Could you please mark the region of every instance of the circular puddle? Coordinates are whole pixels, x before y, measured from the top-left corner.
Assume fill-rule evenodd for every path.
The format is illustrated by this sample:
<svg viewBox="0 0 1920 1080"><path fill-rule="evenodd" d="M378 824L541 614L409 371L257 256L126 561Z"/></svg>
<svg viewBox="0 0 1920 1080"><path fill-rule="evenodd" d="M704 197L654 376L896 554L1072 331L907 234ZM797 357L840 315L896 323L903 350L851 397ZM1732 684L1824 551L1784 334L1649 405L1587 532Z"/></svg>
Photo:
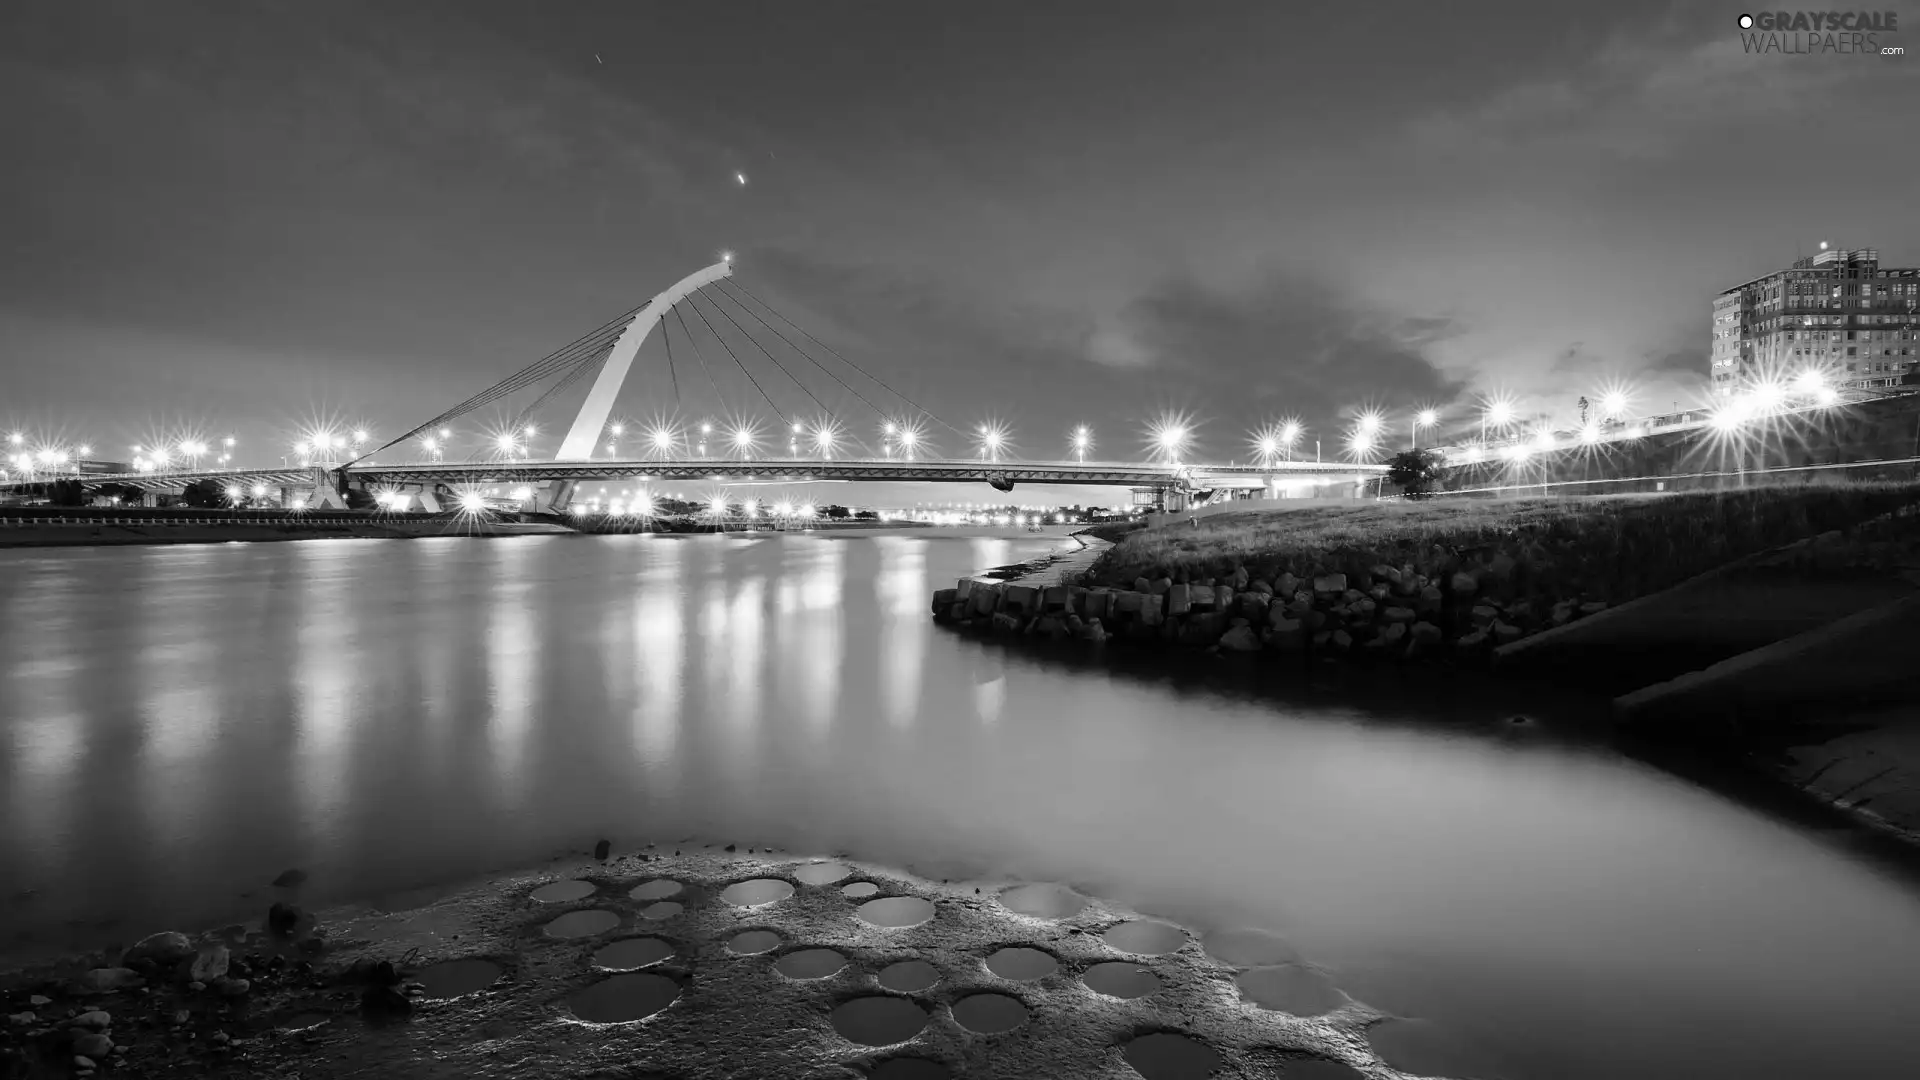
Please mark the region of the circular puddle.
<svg viewBox="0 0 1920 1080"><path fill-rule="evenodd" d="M847 958L835 950L822 948L796 950L783 956L775 964L776 971L789 978L797 980L814 980L827 978L839 972L846 966Z"/></svg>
<svg viewBox="0 0 1920 1080"><path fill-rule="evenodd" d="M889 965L879 972L878 981L884 988L907 993L919 992L930 988L940 981L939 971L931 964L922 960L906 960Z"/></svg>
<svg viewBox="0 0 1920 1080"><path fill-rule="evenodd" d="M1210 956L1236 967L1246 968L1295 963L1301 959L1298 953L1284 938L1270 932L1256 929L1230 929L1206 935L1202 942L1204 951Z"/></svg>
<svg viewBox="0 0 1920 1080"><path fill-rule="evenodd" d="M611 930L619 924L619 916L615 912L599 909L587 909L566 913L549 922L544 929L548 936L559 938L574 938L590 936Z"/></svg>
<svg viewBox="0 0 1920 1080"><path fill-rule="evenodd" d="M1084 973L1082 980L1089 989L1107 996L1123 999L1133 999L1153 993L1161 987L1160 980L1153 972L1132 962L1115 961L1095 964Z"/></svg>
<svg viewBox="0 0 1920 1080"><path fill-rule="evenodd" d="M499 965L486 959L473 958L443 962L428 966L413 977L425 987L425 997L436 999L458 997L484 989L498 979L504 969Z"/></svg>
<svg viewBox="0 0 1920 1080"><path fill-rule="evenodd" d="M743 932L733 937L728 943L728 950L741 955L756 955L768 952L782 944L783 940L779 934L771 930L757 929Z"/></svg>
<svg viewBox="0 0 1920 1080"><path fill-rule="evenodd" d="M530 894L530 898L538 902L547 903L557 903L578 900L593 894L597 887L591 882L577 879L553 882L533 890Z"/></svg>
<svg viewBox="0 0 1920 1080"><path fill-rule="evenodd" d="M629 973L611 976L574 995L569 1001L569 1008L578 1019L594 1023L624 1023L643 1019L662 1011L679 996L680 986L671 979L651 973Z"/></svg>
<svg viewBox="0 0 1920 1080"><path fill-rule="evenodd" d="M744 907L756 907L774 903L792 896L794 892L793 884L780 879L764 878L739 882L729 886L721 892L721 899L730 905Z"/></svg>
<svg viewBox="0 0 1920 1080"><path fill-rule="evenodd" d="M903 928L921 925L933 919L935 908L932 902L923 898L907 896L895 896L870 900L859 907L856 912L862 920L876 926L891 928Z"/></svg>
<svg viewBox="0 0 1920 1080"><path fill-rule="evenodd" d="M880 1063L868 1074L871 1080L946 1080L953 1075L947 1067L938 1062L922 1058L893 1058Z"/></svg>
<svg viewBox="0 0 1920 1080"><path fill-rule="evenodd" d="M875 895L879 890L875 883L862 881L850 883L841 889L844 896L850 899L863 899Z"/></svg>
<svg viewBox="0 0 1920 1080"><path fill-rule="evenodd" d="M817 862L796 869L795 876L801 883L808 885L828 885L840 880L852 872L849 866L835 862Z"/></svg>
<svg viewBox="0 0 1920 1080"><path fill-rule="evenodd" d="M1212 1074L1221 1064L1220 1054L1189 1036L1168 1032L1159 1032L1142 1036L1127 1043L1123 1051L1123 1056L1128 1065L1147 1080L1202 1080Z"/></svg>
<svg viewBox="0 0 1920 1080"><path fill-rule="evenodd" d="M985 962L988 969L994 974L1004 979L1015 981L1030 981L1045 977L1058 969L1058 961L1051 955L1036 949L1020 947L1010 947L999 950L988 957Z"/></svg>
<svg viewBox="0 0 1920 1080"><path fill-rule="evenodd" d="M952 1004L951 1008L955 1021L968 1030L980 1034L997 1034L1017 1028L1027 1020L1028 1010L1018 999L1006 995L988 992L972 994L959 999Z"/></svg>
<svg viewBox="0 0 1920 1080"><path fill-rule="evenodd" d="M1335 1010L1347 1003L1348 997L1323 974L1296 964L1283 964L1249 969L1236 977L1236 982L1245 997L1263 1008L1305 1017L1318 1016Z"/></svg>
<svg viewBox="0 0 1920 1080"><path fill-rule="evenodd" d="M892 1045L909 1040L924 1028L929 1016L920 1006L907 998L888 996L866 996L849 999L833 1009L830 1018L834 1029L843 1037L856 1044L872 1046Z"/></svg>
<svg viewBox="0 0 1920 1080"><path fill-rule="evenodd" d="M657 963L674 955L674 945L660 938L654 937L636 937L613 942L603 947L593 954L592 963L601 968L623 971L636 969Z"/></svg>
<svg viewBox="0 0 1920 1080"><path fill-rule="evenodd" d="M1046 883L1032 883L1010 887L998 894L1001 904L1015 913L1037 918L1052 919L1068 918L1087 908L1088 898L1065 886Z"/></svg>
<svg viewBox="0 0 1920 1080"><path fill-rule="evenodd" d="M1105 943L1118 950L1143 955L1159 955L1174 952L1185 944L1187 936L1183 930L1170 924L1154 921L1135 921L1120 924L1108 930L1103 936Z"/></svg>
<svg viewBox="0 0 1920 1080"><path fill-rule="evenodd" d="M656 879L636 886L629 891L629 897L636 900L658 900L678 894L684 887L677 881L669 879Z"/></svg>
<svg viewBox="0 0 1920 1080"><path fill-rule="evenodd" d="M640 913L641 917L653 921L664 921L680 914L684 906L678 902L664 901L644 908Z"/></svg>

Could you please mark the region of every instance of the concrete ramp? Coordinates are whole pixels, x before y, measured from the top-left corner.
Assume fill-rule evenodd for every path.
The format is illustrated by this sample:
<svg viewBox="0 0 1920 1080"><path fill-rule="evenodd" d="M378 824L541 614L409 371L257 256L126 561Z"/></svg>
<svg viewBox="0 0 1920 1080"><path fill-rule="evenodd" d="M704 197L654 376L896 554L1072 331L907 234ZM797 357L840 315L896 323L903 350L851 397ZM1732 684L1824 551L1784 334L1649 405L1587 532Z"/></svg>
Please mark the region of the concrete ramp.
<svg viewBox="0 0 1920 1080"><path fill-rule="evenodd" d="M1687 674L1807 632L1920 592L1920 571L1860 558L1860 551L1837 531L1739 560L1673 587L1497 649L1493 658L1503 672L1552 677L1615 694Z"/></svg>
<svg viewBox="0 0 1920 1080"><path fill-rule="evenodd" d="M1678 723L1752 726L1777 721L1823 720L1839 714L1905 704L1920 722L1920 666L1913 662L1914 641L1920 640L1920 592L1911 594L1721 661L1710 666L1615 698L1615 709L1624 721L1637 724Z"/></svg>

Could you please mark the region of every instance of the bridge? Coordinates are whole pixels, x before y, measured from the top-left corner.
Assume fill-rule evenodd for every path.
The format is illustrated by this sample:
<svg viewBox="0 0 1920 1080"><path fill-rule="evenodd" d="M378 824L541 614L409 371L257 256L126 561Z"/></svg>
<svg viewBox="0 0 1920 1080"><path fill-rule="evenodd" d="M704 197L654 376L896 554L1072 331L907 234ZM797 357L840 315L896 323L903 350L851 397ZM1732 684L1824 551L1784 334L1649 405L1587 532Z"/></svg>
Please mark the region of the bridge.
<svg viewBox="0 0 1920 1080"><path fill-rule="evenodd" d="M1283 460L1272 454L1261 465L1180 464L1177 441L1163 447L1163 462L1003 460L1001 437L987 427L969 436L819 340L736 282L730 257L689 275L648 301L393 439L348 461L323 460L333 444L316 444L298 468L183 470L152 468L125 474L43 471L0 479L0 491L76 480L85 488L122 484L151 494L176 493L207 480L243 498L271 495L283 505L339 509L354 489L437 510L446 497L506 487L523 493L527 510L565 511L580 483L609 481L768 484L815 482L888 482L984 483L1003 493L1022 483L1149 488L1164 495L1225 489L1296 495L1317 487L1359 486L1386 471L1380 464ZM725 455L707 455L704 432L695 455L692 436L658 429L650 434L654 452L644 457L624 456L610 439L612 410L644 344L660 340L677 402L682 386L669 325L678 325L680 349L690 349L719 405L725 398L692 326L699 325L731 363L792 436L786 456L767 456L757 442L757 428L744 424L720 435ZM840 430L831 411L775 352L783 350L808 362L884 421L883 454L846 454L834 443ZM504 426L490 460L444 461L431 435L447 424L543 383L548 388ZM536 461L521 436L530 418L559 394L591 374L594 380L552 459ZM748 345L822 412L812 429L794 421L741 359ZM982 443L975 458L935 457L923 428L933 424ZM891 413L825 363L827 356L902 404ZM415 439L432 460L401 463L379 460L380 455ZM779 344L757 338L750 322Z"/></svg>

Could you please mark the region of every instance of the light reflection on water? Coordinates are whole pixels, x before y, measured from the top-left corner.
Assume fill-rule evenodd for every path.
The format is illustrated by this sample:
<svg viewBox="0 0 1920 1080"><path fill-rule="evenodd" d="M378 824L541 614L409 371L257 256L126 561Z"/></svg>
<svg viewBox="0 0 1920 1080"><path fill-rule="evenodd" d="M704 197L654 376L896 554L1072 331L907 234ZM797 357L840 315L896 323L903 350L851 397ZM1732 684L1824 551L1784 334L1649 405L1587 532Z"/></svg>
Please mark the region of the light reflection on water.
<svg viewBox="0 0 1920 1080"><path fill-rule="evenodd" d="M0 552L0 865L12 951L221 922L288 865L310 872L315 904L542 860L557 850L683 837L849 854L945 876L984 871L1063 881L1202 927L1248 923L1284 932L1356 998L1435 1019L1487 1047L1512 1076L1920 1075L1904 1024L1920 991L1920 899L1838 838L1783 823L1547 724L1522 733L1501 725L1505 706L1432 694L1358 704L1307 691L1279 702L1242 700L1096 666L1065 666L936 629L925 614L928 591L965 572L1033 557L1052 539L589 537Z"/></svg>

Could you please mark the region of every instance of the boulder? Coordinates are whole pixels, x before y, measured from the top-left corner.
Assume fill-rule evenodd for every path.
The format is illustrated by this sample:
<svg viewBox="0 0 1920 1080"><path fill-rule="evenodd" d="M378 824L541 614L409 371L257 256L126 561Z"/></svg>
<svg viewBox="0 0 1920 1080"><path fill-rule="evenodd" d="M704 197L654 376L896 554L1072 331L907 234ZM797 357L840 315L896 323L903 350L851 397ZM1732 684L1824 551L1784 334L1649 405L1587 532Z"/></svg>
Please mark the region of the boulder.
<svg viewBox="0 0 1920 1080"><path fill-rule="evenodd" d="M97 1060L105 1058L113 1052L113 1042L107 1035L96 1032L91 1032L77 1037L73 1040L72 1049L77 1055Z"/></svg>
<svg viewBox="0 0 1920 1080"><path fill-rule="evenodd" d="M1253 652L1261 649L1261 641L1249 625L1241 625L1229 629L1219 640L1220 647L1225 650L1240 652Z"/></svg>
<svg viewBox="0 0 1920 1080"><path fill-rule="evenodd" d="M1410 624L1416 620L1416 612L1408 608L1400 607L1388 607L1381 614L1381 619L1390 624Z"/></svg>
<svg viewBox="0 0 1920 1080"><path fill-rule="evenodd" d="M1300 587L1300 580L1290 572L1285 572L1280 575L1275 587L1276 595L1283 597L1292 597Z"/></svg>
<svg viewBox="0 0 1920 1080"><path fill-rule="evenodd" d="M1039 600L1039 592L1035 587L1018 585L1005 585L1002 590L1002 598L1000 610L1017 615L1029 615L1037 613Z"/></svg>
<svg viewBox="0 0 1920 1080"><path fill-rule="evenodd" d="M1401 580L1401 572L1393 566L1382 564L1370 567L1370 575L1378 585L1384 585L1390 587L1398 585Z"/></svg>
<svg viewBox="0 0 1920 1080"><path fill-rule="evenodd" d="M1367 590L1367 595L1376 602L1383 603L1392 595L1391 586L1384 584L1377 584Z"/></svg>
<svg viewBox="0 0 1920 1080"><path fill-rule="evenodd" d="M1488 565L1488 573L1497 580L1505 581L1511 577L1517 566L1516 560L1506 552L1502 551L1496 553Z"/></svg>
<svg viewBox="0 0 1920 1080"><path fill-rule="evenodd" d="M1065 619L1065 625L1069 634L1073 636L1079 636L1085 628L1085 621L1079 615L1069 613Z"/></svg>
<svg viewBox="0 0 1920 1080"><path fill-rule="evenodd" d="M1410 633L1412 641L1417 645L1424 647L1438 646L1444 638L1441 629L1435 624L1427 622L1414 622L1411 627Z"/></svg>
<svg viewBox="0 0 1920 1080"><path fill-rule="evenodd" d="M1393 623L1383 627L1377 636L1371 644L1383 648L1391 649L1402 645L1407 637L1408 628L1406 623Z"/></svg>
<svg viewBox="0 0 1920 1080"><path fill-rule="evenodd" d="M1021 620L1014 616L1003 612L997 612L992 616L989 627L993 633L1000 634L1014 634L1019 632L1022 628Z"/></svg>
<svg viewBox="0 0 1920 1080"><path fill-rule="evenodd" d="M1171 578L1163 577L1156 579L1151 583L1150 592L1156 595L1164 595L1170 590L1173 584Z"/></svg>
<svg viewBox="0 0 1920 1080"><path fill-rule="evenodd" d="M1578 609L1581 616L1583 617L1595 615L1607 609L1608 605L1604 602L1600 601L1594 601L1581 604Z"/></svg>
<svg viewBox="0 0 1920 1080"><path fill-rule="evenodd" d="M1553 605L1549 615L1549 622L1554 626L1561 626L1573 620L1576 616L1575 608L1572 602L1563 600Z"/></svg>
<svg viewBox="0 0 1920 1080"><path fill-rule="evenodd" d="M1470 651L1477 650L1485 646L1489 638L1488 630L1482 629L1474 631L1459 638L1456 643L1457 647L1463 650Z"/></svg>
<svg viewBox="0 0 1920 1080"><path fill-rule="evenodd" d="M1214 590L1214 607L1219 610L1225 610L1232 607L1234 600L1235 590L1233 586L1227 585L1215 585Z"/></svg>
<svg viewBox="0 0 1920 1080"><path fill-rule="evenodd" d="M933 613L940 614L951 608L958 598L957 589L941 589L934 591L931 608Z"/></svg>
<svg viewBox="0 0 1920 1080"><path fill-rule="evenodd" d="M1269 597L1274 593L1273 586L1267 581L1263 579L1255 579L1248 584L1246 592L1257 594L1264 594Z"/></svg>
<svg viewBox="0 0 1920 1080"><path fill-rule="evenodd" d="M1040 610L1049 613L1063 612L1068 609L1069 593L1066 586L1049 586L1042 592L1040 600Z"/></svg>
<svg viewBox="0 0 1920 1080"><path fill-rule="evenodd" d="M140 961L150 961L166 967L181 962L194 954L194 946L188 936L181 932L167 931L153 934L142 939L125 953L124 962L130 964Z"/></svg>
<svg viewBox="0 0 1920 1080"><path fill-rule="evenodd" d="M1145 594L1152 592L1152 584L1146 577L1137 577L1133 584L1133 591Z"/></svg>
<svg viewBox="0 0 1920 1080"><path fill-rule="evenodd" d="M994 583L981 583L972 590L973 611L976 615L985 616L993 614L998 606L999 598L999 589Z"/></svg>
<svg viewBox="0 0 1920 1080"><path fill-rule="evenodd" d="M1470 615L1473 624L1477 627L1485 627L1490 625L1498 618L1499 612L1495 608L1480 604L1472 609Z"/></svg>
<svg viewBox="0 0 1920 1080"><path fill-rule="evenodd" d="M1113 594L1112 610L1118 613L1137 613L1141 611L1148 594L1141 590L1128 591Z"/></svg>
<svg viewBox="0 0 1920 1080"><path fill-rule="evenodd" d="M1243 566L1235 568L1229 579L1229 583L1233 589L1238 590L1245 589L1251 580L1250 572Z"/></svg>
<svg viewBox="0 0 1920 1080"><path fill-rule="evenodd" d="M1372 622L1378 606L1373 600L1364 598L1348 606L1349 616L1352 620L1362 622Z"/></svg>
<svg viewBox="0 0 1920 1080"><path fill-rule="evenodd" d="M103 1030L109 1028L112 1023L111 1014L103 1010L91 1010L75 1017L69 1022L74 1026L94 1030Z"/></svg>
<svg viewBox="0 0 1920 1080"><path fill-rule="evenodd" d="M1315 577L1313 583L1313 589L1316 594L1330 596L1342 594L1347 590L1347 579L1344 573L1333 573Z"/></svg>
<svg viewBox="0 0 1920 1080"><path fill-rule="evenodd" d="M975 583L971 578L958 579L955 590L956 601L964 601L970 599L971 593Z"/></svg>
<svg viewBox="0 0 1920 1080"><path fill-rule="evenodd" d="M1298 620L1284 618L1274 622L1265 639L1265 644L1269 647L1282 652L1296 652L1304 647L1307 635L1303 623Z"/></svg>
<svg viewBox="0 0 1920 1080"><path fill-rule="evenodd" d="M278 937L291 937L303 916L302 911L296 906L282 902L276 902L270 906L267 916L266 924L270 933Z"/></svg>
<svg viewBox="0 0 1920 1080"><path fill-rule="evenodd" d="M1353 643L1352 635L1343 629L1332 631L1330 642L1333 648L1343 651L1350 649Z"/></svg>
<svg viewBox="0 0 1920 1080"><path fill-rule="evenodd" d="M1083 607L1084 614L1090 619L1101 619L1107 616L1113 594L1106 589L1094 589L1087 592Z"/></svg>
<svg viewBox="0 0 1920 1080"><path fill-rule="evenodd" d="M1332 632L1323 630L1314 633L1311 639L1314 649L1319 650L1326 649L1331 647Z"/></svg>
<svg viewBox="0 0 1920 1080"><path fill-rule="evenodd" d="M1423 614L1437 614L1443 607L1443 594L1437 586L1427 585L1420 589L1415 599L1414 607L1417 612Z"/></svg>
<svg viewBox="0 0 1920 1080"><path fill-rule="evenodd" d="M1478 591L1478 581L1470 574L1463 572L1457 572L1452 575L1450 584L1453 593L1458 596L1467 597L1474 596Z"/></svg>
<svg viewBox="0 0 1920 1080"><path fill-rule="evenodd" d="M1492 624L1492 631L1494 639L1498 644L1505 645L1517 640L1524 636L1524 631L1519 627L1503 621L1497 621Z"/></svg>
<svg viewBox="0 0 1920 1080"><path fill-rule="evenodd" d="M1191 586L1184 584L1174 584L1167 594L1166 607L1168 614L1173 615L1185 614L1192 607Z"/></svg>
<svg viewBox="0 0 1920 1080"><path fill-rule="evenodd" d="M1165 596L1161 594L1149 594L1142 597L1142 602L1140 612L1142 622L1149 626L1159 626L1166 620L1163 610Z"/></svg>
<svg viewBox="0 0 1920 1080"><path fill-rule="evenodd" d="M1107 637L1105 629L1099 618L1089 619L1081 632L1081 639L1092 642L1104 642Z"/></svg>

